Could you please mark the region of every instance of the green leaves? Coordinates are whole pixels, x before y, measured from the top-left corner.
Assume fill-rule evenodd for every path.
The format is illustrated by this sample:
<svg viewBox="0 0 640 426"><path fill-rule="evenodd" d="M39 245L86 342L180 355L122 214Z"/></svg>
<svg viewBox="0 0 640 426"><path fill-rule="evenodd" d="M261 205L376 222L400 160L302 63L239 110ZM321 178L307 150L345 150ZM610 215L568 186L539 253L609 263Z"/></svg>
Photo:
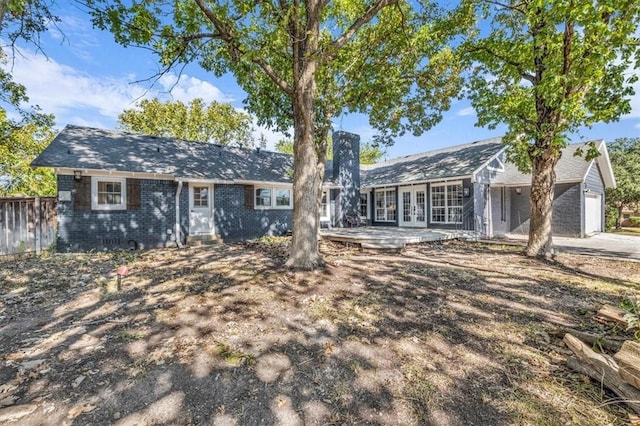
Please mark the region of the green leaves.
<svg viewBox="0 0 640 426"><path fill-rule="evenodd" d="M55 195L56 189L56 179L53 169L47 168L31 169L30 163L51 141L55 134L52 124L52 116L39 116L49 118L44 121L33 120L27 123L16 124L7 119L5 111L0 109L0 196L10 196L25 195L36 196Z"/></svg>
<svg viewBox="0 0 640 426"><path fill-rule="evenodd" d="M485 37L477 37L465 43L467 65L472 68L468 93L478 115L478 124L494 127L501 123L508 125L507 141L511 147L511 155L525 172L533 155L557 152L567 144L568 135L597 122L611 122L630 111L629 98L633 95L632 82L638 77L628 71L640 54L635 32L640 22L640 4L634 0L568 1L553 2L535 1L513 3L503 6L493 2L476 1L476 7L488 11L493 31ZM535 147L530 150L525 144Z"/></svg>
<svg viewBox="0 0 640 426"><path fill-rule="evenodd" d="M616 179L617 188L608 190L606 196L606 202L616 207L640 203L640 138L619 138L608 145L610 159Z"/></svg>
<svg viewBox="0 0 640 426"><path fill-rule="evenodd" d="M252 123L249 115L235 110L231 105L214 102L206 105L203 100L198 98L193 100L187 105L180 101L170 102L162 102L155 97L153 100L142 100L136 108L123 111L118 118L119 124L124 130L158 136L171 137L192 141L214 143L220 145L228 145L246 147L253 147Z"/></svg>

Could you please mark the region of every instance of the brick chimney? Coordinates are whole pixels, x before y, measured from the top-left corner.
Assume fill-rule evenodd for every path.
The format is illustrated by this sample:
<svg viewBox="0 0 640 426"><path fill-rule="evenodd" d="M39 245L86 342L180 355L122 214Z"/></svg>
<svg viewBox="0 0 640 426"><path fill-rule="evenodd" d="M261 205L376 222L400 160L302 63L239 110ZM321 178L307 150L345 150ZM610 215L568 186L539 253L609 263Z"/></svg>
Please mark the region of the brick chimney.
<svg viewBox="0 0 640 426"><path fill-rule="evenodd" d="M335 131L333 134L333 181L340 186L334 198L335 202L335 226L342 227L346 226L345 215L359 215L360 191L360 164L359 160L360 136L356 134L343 131Z"/></svg>

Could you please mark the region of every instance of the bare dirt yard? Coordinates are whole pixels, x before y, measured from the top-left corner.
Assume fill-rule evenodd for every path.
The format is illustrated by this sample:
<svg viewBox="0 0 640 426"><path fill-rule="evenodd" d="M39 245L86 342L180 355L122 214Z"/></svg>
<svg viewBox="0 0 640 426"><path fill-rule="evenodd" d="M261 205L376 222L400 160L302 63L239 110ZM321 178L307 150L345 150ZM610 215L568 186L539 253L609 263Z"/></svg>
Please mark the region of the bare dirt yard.
<svg viewBox="0 0 640 426"><path fill-rule="evenodd" d="M347 246L322 243L327 269L315 273L293 272L281 266L287 252L287 240L129 253L92 253L0 260L0 424L111 424L134 425L167 424L256 424L491 425L513 424L566 425L626 424L629 420L627 409L594 380L570 370L565 361L569 353L561 339L563 330L570 328L621 338L630 336L626 331L592 321L593 313L604 303L618 306L624 296L640 297L640 264L585 256L562 255L552 262L525 258L518 248L457 242L411 246L400 252L370 252ZM131 271L117 291L115 270L124 263Z"/></svg>

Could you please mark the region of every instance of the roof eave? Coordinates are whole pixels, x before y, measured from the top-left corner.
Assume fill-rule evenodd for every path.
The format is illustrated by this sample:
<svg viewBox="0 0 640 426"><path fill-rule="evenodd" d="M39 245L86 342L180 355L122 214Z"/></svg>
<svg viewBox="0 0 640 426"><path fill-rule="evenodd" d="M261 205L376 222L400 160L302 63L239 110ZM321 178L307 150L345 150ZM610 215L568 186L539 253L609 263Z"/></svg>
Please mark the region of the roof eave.
<svg viewBox="0 0 640 426"><path fill-rule="evenodd" d="M597 157L596 161L598 162L605 186L605 188L610 188L615 189L617 185L615 177L608 153L605 140L601 140L598 148L601 155Z"/></svg>

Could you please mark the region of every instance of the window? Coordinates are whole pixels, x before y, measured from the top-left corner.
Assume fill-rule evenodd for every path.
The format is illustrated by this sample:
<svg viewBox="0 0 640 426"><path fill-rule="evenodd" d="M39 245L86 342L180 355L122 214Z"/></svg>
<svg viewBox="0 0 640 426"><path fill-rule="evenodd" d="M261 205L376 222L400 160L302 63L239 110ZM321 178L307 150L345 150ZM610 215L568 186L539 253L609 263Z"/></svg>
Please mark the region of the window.
<svg viewBox="0 0 640 426"><path fill-rule="evenodd" d="M396 189L382 189L375 191L375 217L377 221L396 222Z"/></svg>
<svg viewBox="0 0 640 426"><path fill-rule="evenodd" d="M462 223L463 195L462 183L453 183L431 184L431 222L438 223Z"/></svg>
<svg viewBox="0 0 640 426"><path fill-rule="evenodd" d="M269 188L260 188L256 189L256 207L271 207L271 189Z"/></svg>
<svg viewBox="0 0 640 426"><path fill-rule="evenodd" d="M276 189L276 207L290 207L291 205L291 190L287 189Z"/></svg>
<svg viewBox="0 0 640 426"><path fill-rule="evenodd" d="M209 193L209 187L197 187L197 186L193 188L193 207L202 207L206 208L209 207L208 197Z"/></svg>
<svg viewBox="0 0 640 426"><path fill-rule="evenodd" d="M329 220L330 218L330 214L329 207L330 205L328 201L328 195L327 191L323 191L322 195L321 206L320 218L323 220Z"/></svg>
<svg viewBox="0 0 640 426"><path fill-rule="evenodd" d="M366 193L361 193L360 196L359 209L359 213L360 217L367 218L368 216L368 194Z"/></svg>
<svg viewBox="0 0 640 426"><path fill-rule="evenodd" d="M105 178L95 177L91 179L92 187L92 193L91 197L92 201L92 209L97 210L126 210L126 179L122 178Z"/></svg>
<svg viewBox="0 0 640 426"><path fill-rule="evenodd" d="M261 187L255 189L255 208L262 209L266 209L270 208L275 209L288 209L292 208L292 189L281 188Z"/></svg>

